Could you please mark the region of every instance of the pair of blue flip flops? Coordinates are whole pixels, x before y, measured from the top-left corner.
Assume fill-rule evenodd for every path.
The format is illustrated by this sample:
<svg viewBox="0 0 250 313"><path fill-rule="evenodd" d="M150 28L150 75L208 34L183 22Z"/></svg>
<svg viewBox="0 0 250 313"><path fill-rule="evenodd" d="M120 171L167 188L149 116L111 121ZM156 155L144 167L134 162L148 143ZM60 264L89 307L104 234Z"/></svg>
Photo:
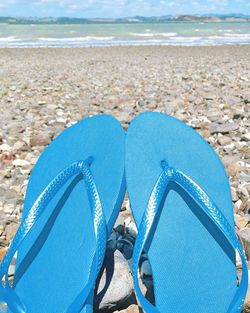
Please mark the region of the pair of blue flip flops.
<svg viewBox="0 0 250 313"><path fill-rule="evenodd" d="M135 244L132 262L132 269L136 294L145 312L178 313L232 313L241 312L248 285L248 273L244 253L235 233L233 213L229 182L222 164L214 151L198 133L177 119L158 113L148 113L140 115L132 121L126 134L118 121L111 116L103 115L88 118L63 131L43 152L32 172L25 197L22 222L0 267L1 278L5 280L0 288L0 301L7 304L7 312L21 313L93 312L93 302L95 282L103 262L107 240L118 214L127 188L135 222L138 228L138 236ZM138 270L140 257L143 251L147 253L152 269L154 285L155 303L151 303L144 297L139 286ZM8 269L16 252L17 256L13 287L8 281ZM236 252L240 255L242 263L242 277L240 282L237 281L236 264Z"/></svg>

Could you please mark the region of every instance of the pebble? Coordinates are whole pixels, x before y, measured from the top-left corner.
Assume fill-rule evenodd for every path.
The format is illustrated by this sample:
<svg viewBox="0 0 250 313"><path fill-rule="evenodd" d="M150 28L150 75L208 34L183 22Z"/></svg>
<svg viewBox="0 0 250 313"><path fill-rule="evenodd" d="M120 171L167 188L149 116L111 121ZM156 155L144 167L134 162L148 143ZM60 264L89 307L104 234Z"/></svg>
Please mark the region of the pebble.
<svg viewBox="0 0 250 313"><path fill-rule="evenodd" d="M4 143L5 144L1 144L0 147L0 151L8 152L11 151L11 148L8 144Z"/></svg>
<svg viewBox="0 0 250 313"><path fill-rule="evenodd" d="M21 159L16 159L12 161L13 166L27 168L29 168L30 164L28 161Z"/></svg>
<svg viewBox="0 0 250 313"><path fill-rule="evenodd" d="M235 214L235 220L236 226L239 228L237 229L247 228L245 227L250 227L250 216L243 216Z"/></svg>
<svg viewBox="0 0 250 313"><path fill-rule="evenodd" d="M95 306L100 310L105 310L105 312L109 311L113 311L123 303L129 302L129 298L131 298L133 294L133 283L131 274L129 266L127 261L119 250L114 251L107 249L106 254L106 258L104 262L104 272L101 277L100 282L98 282L97 294L95 298ZM107 281L109 286L105 286ZM105 292L102 291L105 290Z"/></svg>
<svg viewBox="0 0 250 313"><path fill-rule="evenodd" d="M238 129L240 127L237 124L233 123L227 123L223 124L213 123L210 127L209 129L211 134L221 133L222 134L226 134L234 131Z"/></svg>
<svg viewBox="0 0 250 313"><path fill-rule="evenodd" d="M17 223L9 223L11 224L7 224L5 228L6 239L8 243L9 242L13 239L13 238L19 226L19 224Z"/></svg>
<svg viewBox="0 0 250 313"><path fill-rule="evenodd" d="M249 199L241 205L240 210L245 213L249 215L250 209L250 199Z"/></svg>
<svg viewBox="0 0 250 313"><path fill-rule="evenodd" d="M27 146L25 142L23 141L19 141L15 142L12 148L14 151L27 151Z"/></svg>
<svg viewBox="0 0 250 313"><path fill-rule="evenodd" d="M238 189L239 197L243 200L241 201L248 200L249 198L249 193L247 189L244 185L239 185Z"/></svg>
<svg viewBox="0 0 250 313"><path fill-rule="evenodd" d="M242 200L239 199L235 204L236 210L237 213L241 208L243 203Z"/></svg>
<svg viewBox="0 0 250 313"><path fill-rule="evenodd" d="M235 188L232 187L231 189L232 201L235 202L239 199L238 196L238 195Z"/></svg>
<svg viewBox="0 0 250 313"><path fill-rule="evenodd" d="M226 145L230 144L232 141L232 139L230 137L226 136L220 136L218 139L218 143L223 146Z"/></svg>
<svg viewBox="0 0 250 313"><path fill-rule="evenodd" d="M249 142L250 140L250 132L247 133L243 135L242 136L241 140L244 141Z"/></svg>
<svg viewBox="0 0 250 313"><path fill-rule="evenodd" d="M5 247L4 248L0 248L0 262L1 262L7 252L8 249Z"/></svg>
<svg viewBox="0 0 250 313"><path fill-rule="evenodd" d="M137 305L133 304L131 305L126 309L113 312L115 313L119 313L117 312L124 313L141 313L141 311Z"/></svg>
<svg viewBox="0 0 250 313"><path fill-rule="evenodd" d="M126 219L124 222L127 233L132 236L135 237L137 236L138 231L134 222L131 216L127 218Z"/></svg>
<svg viewBox="0 0 250 313"><path fill-rule="evenodd" d="M250 228L242 228L238 233L241 240L242 240L245 252L248 259L250 258Z"/></svg>
<svg viewBox="0 0 250 313"><path fill-rule="evenodd" d="M39 100L38 105L42 106L47 104L47 102L45 101L40 101Z"/></svg>
<svg viewBox="0 0 250 313"><path fill-rule="evenodd" d="M141 267L140 272L141 270L141 276L142 278L146 276L146 277L148 276L152 276L152 273L150 264L148 260L144 260L146 261L143 261Z"/></svg>
<svg viewBox="0 0 250 313"><path fill-rule="evenodd" d="M47 135L48 136L44 135L36 135L38 136L34 136L30 138L30 146L45 146L49 144L51 140L51 137Z"/></svg>
<svg viewBox="0 0 250 313"><path fill-rule="evenodd" d="M226 165L226 167L227 173L229 177L236 177L238 173L239 169L238 165L236 164L230 164Z"/></svg>

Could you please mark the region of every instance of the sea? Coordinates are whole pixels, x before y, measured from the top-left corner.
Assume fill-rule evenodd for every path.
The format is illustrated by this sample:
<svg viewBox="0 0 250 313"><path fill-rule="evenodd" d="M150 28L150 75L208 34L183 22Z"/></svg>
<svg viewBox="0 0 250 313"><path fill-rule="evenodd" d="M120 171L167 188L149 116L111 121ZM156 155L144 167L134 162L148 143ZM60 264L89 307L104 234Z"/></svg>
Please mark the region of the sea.
<svg viewBox="0 0 250 313"><path fill-rule="evenodd" d="M0 23L0 47L85 47L141 45L203 46L212 45L239 45L250 44L250 22L171 22L160 23L120 23L72 24L10 24Z"/></svg>

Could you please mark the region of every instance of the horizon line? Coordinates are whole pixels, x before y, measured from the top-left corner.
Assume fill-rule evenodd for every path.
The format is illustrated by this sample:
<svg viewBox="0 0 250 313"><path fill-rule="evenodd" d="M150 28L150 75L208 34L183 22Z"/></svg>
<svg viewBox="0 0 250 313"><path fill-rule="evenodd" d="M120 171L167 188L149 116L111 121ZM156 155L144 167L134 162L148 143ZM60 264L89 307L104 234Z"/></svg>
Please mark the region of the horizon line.
<svg viewBox="0 0 250 313"><path fill-rule="evenodd" d="M235 16L240 15L243 17L250 17L250 14L247 14L239 12L229 12L227 13L197 13L193 14L187 13L175 14L155 15L141 15L113 17L103 17L99 16L93 17L87 17L81 16L83 17L71 16L38 16L32 15L28 16L20 15L11 15L1 16L0 14L0 18L35 18L39 19L50 18L59 19L59 18L80 19L90 19L88 20L95 19L109 19L113 20L118 19L141 18L153 18L174 17L186 16L203 17L210 17L219 16L217 17L224 16L230 16L234 17Z"/></svg>

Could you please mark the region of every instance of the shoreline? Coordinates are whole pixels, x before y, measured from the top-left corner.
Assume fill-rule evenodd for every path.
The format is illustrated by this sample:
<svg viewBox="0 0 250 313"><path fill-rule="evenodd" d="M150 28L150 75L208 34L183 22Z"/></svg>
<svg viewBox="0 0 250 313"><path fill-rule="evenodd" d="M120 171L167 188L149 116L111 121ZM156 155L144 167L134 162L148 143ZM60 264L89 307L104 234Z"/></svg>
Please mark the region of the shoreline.
<svg viewBox="0 0 250 313"><path fill-rule="evenodd" d="M64 60L67 67L70 67L70 63L75 69L77 63L86 63L89 59L94 62L97 60L105 64L105 60L118 65L121 61L126 62L129 64L134 60L138 63L142 63L141 66L148 66L151 59L155 61L151 68L157 73L154 74L158 75L157 71L160 71L161 65L158 63L167 61L169 57L174 65L180 57L186 72L186 58L191 58L192 63L195 56L199 57L199 63L202 68L203 63L211 62L218 63L222 62L225 67L225 62L230 63L234 57L243 59L241 63L248 64L247 58L250 59L250 45L228 45L206 46L157 46L153 45L145 46L112 46L92 47L88 48L84 47L52 47L6 48L0 48L0 56L7 57L13 55L21 62L23 58L26 58L32 68L35 63L39 66L43 64L44 61L51 62L60 63L60 60ZM40 65L35 59L38 55L43 57L40 61ZM110 69L105 69L104 64L102 66L104 73L110 71ZM235 59L233 62L236 69L237 63ZM215 56L215 60L211 60L211 56ZM13 64L18 65L13 59ZM55 58L58 53L59 58ZM122 67L121 71L126 70ZM131 61L127 59L131 57ZM210 71L208 67L206 71ZM227 65L225 69L227 72ZM90 76L89 79L93 80Z"/></svg>
<svg viewBox="0 0 250 313"><path fill-rule="evenodd" d="M149 48L159 49L163 48L166 49L168 48L173 49L177 48L178 49L199 49L206 48L204 49L215 48L248 48L250 47L250 43L245 43L247 44L225 44L203 45L167 45L169 44L164 45L152 44L124 45L111 45L89 46L70 46L64 45L66 46L33 46L1 47L0 45L0 50L11 50L15 49L20 50L35 49L33 50L40 49L82 49L86 50L91 49L114 49L118 48L118 49L122 48L126 49L127 48L140 48L138 49Z"/></svg>
<svg viewBox="0 0 250 313"><path fill-rule="evenodd" d="M250 42L248 43L237 43L233 44L233 43L224 44L224 43L220 44L216 43L217 44L209 44L191 45L193 44L188 45L182 44L184 45L178 44L146 44L126 44L98 45L80 46L58 45L38 46L40 45L34 46L0 46L0 49L85 49L106 48L110 48L131 47L137 47L141 48L146 47L178 47L176 48L182 47L184 48L195 47L199 48L200 47L208 48L213 47L243 47L250 46Z"/></svg>

